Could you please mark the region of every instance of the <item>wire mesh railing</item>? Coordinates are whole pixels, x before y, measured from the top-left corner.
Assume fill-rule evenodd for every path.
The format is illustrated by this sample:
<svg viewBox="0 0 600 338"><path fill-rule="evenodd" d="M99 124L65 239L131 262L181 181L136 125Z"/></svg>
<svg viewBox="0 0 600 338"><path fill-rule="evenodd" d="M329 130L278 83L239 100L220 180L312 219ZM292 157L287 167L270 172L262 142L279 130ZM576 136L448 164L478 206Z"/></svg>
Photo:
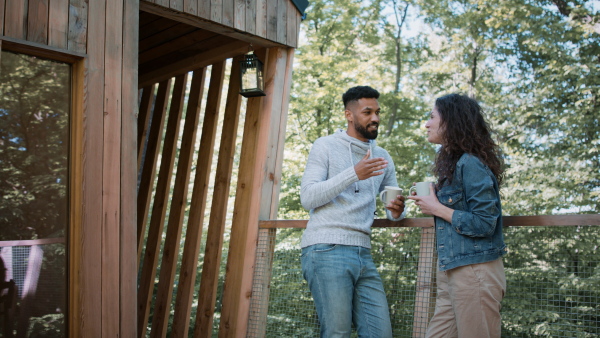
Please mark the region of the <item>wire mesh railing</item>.
<svg viewBox="0 0 600 338"><path fill-rule="evenodd" d="M598 249L600 233L600 225L571 225L567 226L511 226L504 229L506 243L509 248L509 254L503 257L507 279L507 292L502 304L502 337L600 337L600 257ZM262 283L255 277L252 306L248 337L319 337L319 325L311 294L301 272L299 243L303 228L281 228L261 232L255 275L262 276ZM394 337L423 337L435 306L435 280L436 262L433 231L431 227L386 227L373 229L372 242L372 255L384 282L392 319ZM262 296L254 297L259 287Z"/></svg>

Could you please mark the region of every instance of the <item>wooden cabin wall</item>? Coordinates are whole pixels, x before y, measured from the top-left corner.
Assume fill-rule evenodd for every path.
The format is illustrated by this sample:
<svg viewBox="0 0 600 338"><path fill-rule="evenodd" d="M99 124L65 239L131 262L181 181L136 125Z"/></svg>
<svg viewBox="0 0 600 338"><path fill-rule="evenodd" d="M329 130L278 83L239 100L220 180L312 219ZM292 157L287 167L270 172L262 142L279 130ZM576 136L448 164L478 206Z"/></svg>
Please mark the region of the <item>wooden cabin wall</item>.
<svg viewBox="0 0 600 338"><path fill-rule="evenodd" d="M140 286L138 290L138 336L167 337L169 319L172 319L169 337L187 337L193 326L193 337L208 337L212 335L218 284L222 264L221 257L225 238L230 237L219 329L219 337L246 337L251 303L259 219L273 219L276 215L291 75L293 48L275 47L256 51L265 62L265 97L248 98L246 102L242 141L237 140L238 123L241 119L240 72L239 62L243 56L233 58L226 83L225 60L210 65L210 81L206 98L201 107L199 100L203 95L204 79L208 74L208 68L196 69L188 80L185 75L142 88L140 111L146 110L151 97L155 98L154 108L147 111L153 117L140 119L141 146L140 152L145 152L140 181L145 181L144 175L152 175L149 167L154 167L158 174L152 199L140 195L137 209L149 213L138 215L139 250L144 252L141 258ZM237 150L239 153L239 163L230 233L226 233L231 179L235 175L233 165ZM180 104L188 82L191 82L183 126L178 126L177 121L181 119L183 108ZM198 270L204 223L207 229L202 270ZM161 149L149 140L154 134L162 144L161 160L158 164L156 153ZM211 207L207 206L210 187L211 168L215 168ZM173 165L177 143L180 143L176 170ZM203 121L201 133L195 134L200 117ZM187 188L193 174L193 190L190 196ZM172 92L165 90L171 80L175 82ZM198 154L196 162L190 163L194 151ZM220 111L222 95L225 99L224 111ZM166 129L164 137L158 137L158 130ZM213 152L218 149L218 157L213 164ZM210 210L209 220L204 220L205 210ZM175 171L175 181L172 187L169 182ZM169 112L165 109L167 100L171 100ZM190 211L186 220L183 213L187 207ZM189 318L195 305L196 317ZM200 277L199 289L196 283L197 273ZM236 142L241 142L241 149L236 150ZM220 139L216 138L220 129ZM160 269L157 273L160 256Z"/></svg>
<svg viewBox="0 0 600 338"><path fill-rule="evenodd" d="M282 46L297 47L301 15L291 0L142 0L139 5L142 10L159 14L166 17L176 18L177 21L186 22L192 25L211 30L217 33L234 37L249 42L256 41L258 46L275 46L264 42L268 40Z"/></svg>
<svg viewBox="0 0 600 338"><path fill-rule="evenodd" d="M137 52L139 6L137 0L0 0L0 38L3 48L73 64L73 95L71 117L72 141L70 177L71 222L69 236L69 335L73 337L95 337L104 336L135 337L136 297L137 276L136 245L136 225L137 133Z"/></svg>

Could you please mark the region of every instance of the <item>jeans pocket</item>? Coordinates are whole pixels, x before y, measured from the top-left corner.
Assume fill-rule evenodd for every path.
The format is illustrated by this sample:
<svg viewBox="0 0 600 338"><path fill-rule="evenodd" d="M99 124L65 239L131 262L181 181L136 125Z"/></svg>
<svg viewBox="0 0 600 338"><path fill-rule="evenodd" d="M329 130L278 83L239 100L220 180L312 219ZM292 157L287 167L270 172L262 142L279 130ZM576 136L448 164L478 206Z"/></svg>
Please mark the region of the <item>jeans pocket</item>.
<svg viewBox="0 0 600 338"><path fill-rule="evenodd" d="M315 244L314 246L314 250L312 250L316 253L321 253L328 252L334 250L337 246L337 244Z"/></svg>

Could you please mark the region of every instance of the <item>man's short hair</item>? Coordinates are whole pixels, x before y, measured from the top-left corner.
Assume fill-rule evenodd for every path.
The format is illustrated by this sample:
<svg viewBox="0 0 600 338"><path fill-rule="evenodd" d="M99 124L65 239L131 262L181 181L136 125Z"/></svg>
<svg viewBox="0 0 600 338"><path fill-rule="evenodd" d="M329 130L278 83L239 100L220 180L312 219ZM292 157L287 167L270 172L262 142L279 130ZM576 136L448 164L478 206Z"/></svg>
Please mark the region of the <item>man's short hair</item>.
<svg viewBox="0 0 600 338"><path fill-rule="evenodd" d="M373 88L369 86L356 86L349 89L344 93L342 97L345 109L349 103L357 101L362 98L373 98L378 99L380 95L378 91Z"/></svg>

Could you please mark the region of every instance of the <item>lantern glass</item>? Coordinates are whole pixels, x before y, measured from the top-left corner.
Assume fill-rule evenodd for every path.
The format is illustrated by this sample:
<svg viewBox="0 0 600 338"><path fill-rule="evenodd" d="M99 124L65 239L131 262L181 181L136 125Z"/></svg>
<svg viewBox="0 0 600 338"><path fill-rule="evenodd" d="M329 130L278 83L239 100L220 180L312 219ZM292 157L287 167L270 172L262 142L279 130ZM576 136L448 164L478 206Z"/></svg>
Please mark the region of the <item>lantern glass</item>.
<svg viewBox="0 0 600 338"><path fill-rule="evenodd" d="M264 90L263 68L263 64L254 53L246 55L240 63L241 89L240 94L246 97L250 97L265 96Z"/></svg>

